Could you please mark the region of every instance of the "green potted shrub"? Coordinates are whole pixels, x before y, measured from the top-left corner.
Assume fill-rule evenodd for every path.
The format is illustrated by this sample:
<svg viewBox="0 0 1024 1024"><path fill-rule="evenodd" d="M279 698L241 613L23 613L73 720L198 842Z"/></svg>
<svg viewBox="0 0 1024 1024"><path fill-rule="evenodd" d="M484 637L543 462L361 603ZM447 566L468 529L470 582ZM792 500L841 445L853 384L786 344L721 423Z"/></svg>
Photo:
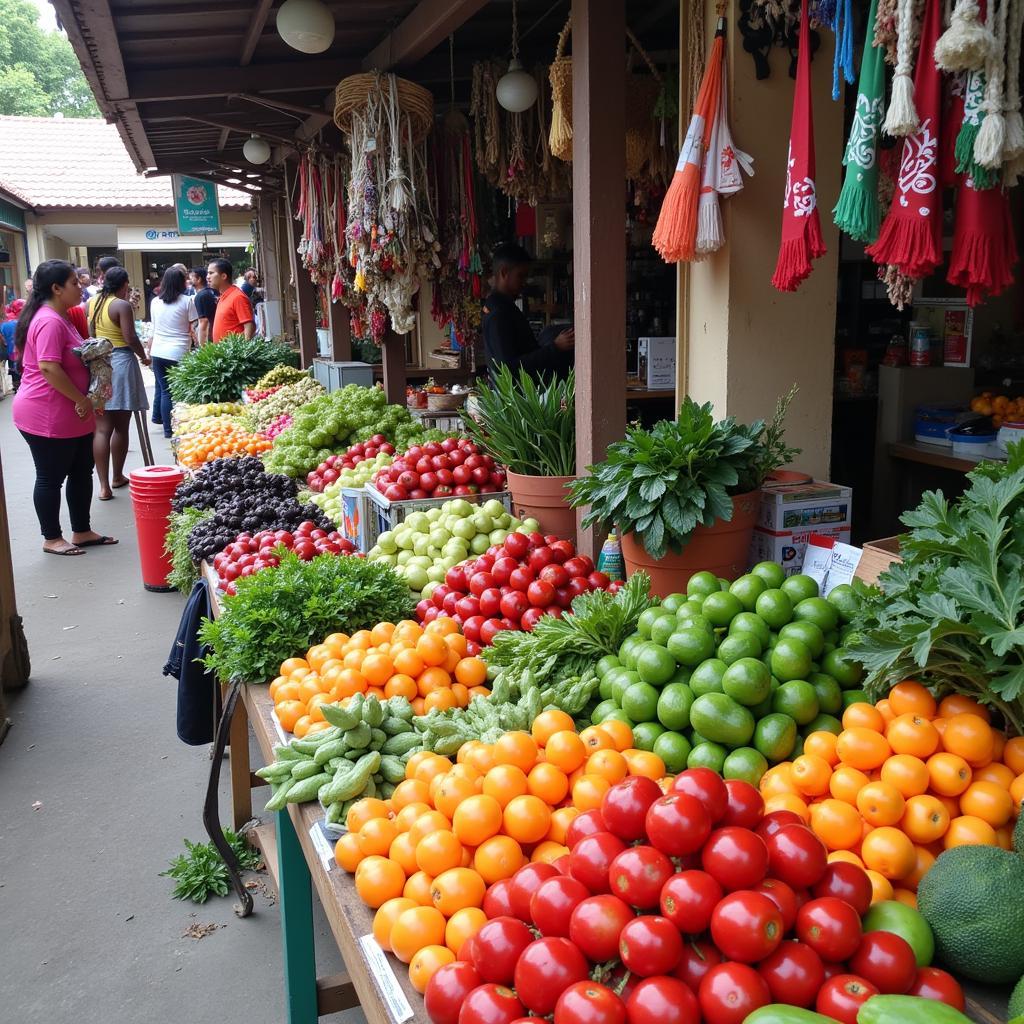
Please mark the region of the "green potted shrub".
<svg viewBox="0 0 1024 1024"><path fill-rule="evenodd" d="M758 508L758 490L769 475L800 453L784 444L784 419L796 388L778 402L771 423L740 424L732 417L716 423L710 403L701 405L686 397L676 421L661 421L651 430L632 425L624 439L609 446L607 460L588 468L590 473L570 484L572 505L587 508L582 525L615 524L619 530L627 573L641 568L652 576L652 592L663 596L682 589L694 571L709 570L721 577L734 578L745 570Z"/></svg>
<svg viewBox="0 0 1024 1024"><path fill-rule="evenodd" d="M516 375L503 364L495 374L491 384L478 384L474 405L476 419L466 421L468 434L505 467L515 515L521 519L536 518L544 532L571 539L576 535L576 512L570 507L567 485L575 479L576 466L574 376L537 380L521 368Z"/></svg>

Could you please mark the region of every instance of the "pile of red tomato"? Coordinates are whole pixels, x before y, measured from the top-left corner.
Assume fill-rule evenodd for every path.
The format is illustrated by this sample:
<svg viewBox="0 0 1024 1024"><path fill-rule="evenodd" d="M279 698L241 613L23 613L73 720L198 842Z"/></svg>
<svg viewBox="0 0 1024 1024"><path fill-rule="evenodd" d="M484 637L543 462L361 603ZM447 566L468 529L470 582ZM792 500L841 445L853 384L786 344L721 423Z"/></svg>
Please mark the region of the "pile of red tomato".
<svg viewBox="0 0 1024 1024"><path fill-rule="evenodd" d="M888 931L863 932L861 918L869 906L873 890L864 870L848 862L828 862L822 842L790 811L764 814L761 795L745 781L724 780L707 768L695 768L679 774L666 795L652 779L631 776L608 790L600 807L572 820L565 840L571 851L553 864L531 863L489 889L482 906L489 919L460 949L457 961L437 969L425 989L425 1007L433 1024L538 1024L545 1016L560 1024L740 1024L755 1009L775 1002L814 1009L844 1024L855 1024L858 1008L877 993L912 993L963 1007L963 992L947 972L918 967L914 949L906 939Z"/></svg>
<svg viewBox="0 0 1024 1024"><path fill-rule="evenodd" d="M326 532L307 519L294 532L287 530L264 530L254 534L242 533L213 558L213 565L223 591L232 596L236 590L234 581L241 577L249 576L265 568L279 566L282 551L293 551L304 561L309 561L321 554L350 555L356 553L356 546L337 531Z"/></svg>
<svg viewBox="0 0 1024 1024"><path fill-rule="evenodd" d="M491 643L495 634L502 630L532 630L543 614L560 616L580 594L599 589L618 590L605 573L597 571L591 558L576 553L573 543L553 535L513 532L499 545L494 545L476 559L460 563L447 571L444 583L434 589L430 597L419 602L416 612L421 622L429 622L443 613L456 619L467 639L486 645Z"/></svg>
<svg viewBox="0 0 1024 1024"><path fill-rule="evenodd" d="M496 493L506 490L506 477L503 470L490 455L482 453L477 445L467 438L448 438L439 442L432 441L413 446L396 458L390 466L378 472L372 483L389 501L464 496L480 493Z"/></svg>
<svg viewBox="0 0 1024 1024"><path fill-rule="evenodd" d="M352 469L362 461L375 458L381 452L392 456L396 450L384 435L377 434L365 441L353 444L343 453L330 456L307 474L306 481L309 490L321 494L326 487L338 480L341 470Z"/></svg>

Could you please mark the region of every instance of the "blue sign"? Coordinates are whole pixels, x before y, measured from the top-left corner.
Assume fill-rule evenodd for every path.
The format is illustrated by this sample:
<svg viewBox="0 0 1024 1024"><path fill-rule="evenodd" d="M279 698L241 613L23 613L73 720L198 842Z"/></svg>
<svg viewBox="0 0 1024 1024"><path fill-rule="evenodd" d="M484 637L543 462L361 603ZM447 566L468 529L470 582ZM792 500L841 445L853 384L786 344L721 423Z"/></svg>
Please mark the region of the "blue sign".
<svg viewBox="0 0 1024 1024"><path fill-rule="evenodd" d="M175 174L171 176L178 230L181 235L196 235L217 234L221 232L217 187L213 182L184 175Z"/></svg>

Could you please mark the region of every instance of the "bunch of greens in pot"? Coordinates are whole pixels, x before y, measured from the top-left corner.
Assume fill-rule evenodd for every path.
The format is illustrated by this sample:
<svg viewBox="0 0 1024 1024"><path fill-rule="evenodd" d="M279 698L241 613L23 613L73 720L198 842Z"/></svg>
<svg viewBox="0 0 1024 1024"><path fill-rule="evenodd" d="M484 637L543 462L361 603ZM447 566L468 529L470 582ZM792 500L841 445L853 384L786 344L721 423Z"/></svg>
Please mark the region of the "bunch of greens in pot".
<svg viewBox="0 0 1024 1024"><path fill-rule="evenodd" d="M500 365L491 384L482 383L477 386L478 423L467 419L466 429L473 439L511 472L522 475L549 477L574 476L576 471L575 416L575 377L571 371L565 379L543 378L539 382L521 367L515 376L507 365Z"/></svg>
<svg viewBox="0 0 1024 1024"><path fill-rule="evenodd" d="M851 656L862 663L867 673L864 688L873 701L885 697L892 685L912 676L938 693L959 692L1000 711L1010 731L1024 735L1024 442L1009 446L1007 463L983 463L968 475L969 488L953 503L940 492L926 492L918 508L901 516L910 533L901 537L901 561L887 569L864 601L853 623L855 631L847 644Z"/></svg>
<svg viewBox="0 0 1024 1024"><path fill-rule="evenodd" d="M633 533L653 558L662 558L668 550L680 553L698 526L710 526L717 520L731 520L733 512L732 496L757 490L771 472L791 461L800 451L784 445L784 419L796 388L778 401L772 421L742 425L732 417L715 422L711 403L700 405L687 396L675 421L659 421L651 431L637 425L630 427L624 440L611 444L606 461L589 467L590 474L569 484L573 507L590 506L582 521L585 528L599 523L616 524L622 534Z"/></svg>

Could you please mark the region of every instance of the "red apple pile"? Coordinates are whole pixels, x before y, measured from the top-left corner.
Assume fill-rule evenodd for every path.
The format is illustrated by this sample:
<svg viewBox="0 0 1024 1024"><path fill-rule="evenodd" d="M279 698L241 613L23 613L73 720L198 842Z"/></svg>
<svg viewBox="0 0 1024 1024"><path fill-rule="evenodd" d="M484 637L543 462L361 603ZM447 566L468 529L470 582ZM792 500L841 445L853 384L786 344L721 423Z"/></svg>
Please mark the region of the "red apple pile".
<svg viewBox="0 0 1024 1024"><path fill-rule="evenodd" d="M381 452L390 455L394 455L395 449L383 434L376 434L367 440L352 445L343 453L330 456L306 475L307 489L320 494L331 484L338 480L341 470L352 469L362 461L375 458Z"/></svg>
<svg viewBox="0 0 1024 1024"><path fill-rule="evenodd" d="M574 598L593 589L619 589L605 573L597 572L590 557L577 554L571 541L537 532L528 534L513 532L499 545L492 546L482 556L461 563L448 570L444 582L434 589L430 598L419 602L416 614L425 624L442 614L454 617L467 639L489 646L497 632L508 629L531 631L544 613L559 616L569 609Z"/></svg>
<svg viewBox="0 0 1024 1024"><path fill-rule="evenodd" d="M506 479L504 471L491 456L481 452L480 448L468 438L448 438L440 442L433 441L413 446L394 460L391 466L379 471L372 483L389 501L464 496L482 493L496 493L506 490Z"/></svg>
<svg viewBox="0 0 1024 1024"><path fill-rule="evenodd" d="M261 389L245 388L245 394L250 403L254 403L265 400L278 391L284 385L278 385L269 388Z"/></svg>

